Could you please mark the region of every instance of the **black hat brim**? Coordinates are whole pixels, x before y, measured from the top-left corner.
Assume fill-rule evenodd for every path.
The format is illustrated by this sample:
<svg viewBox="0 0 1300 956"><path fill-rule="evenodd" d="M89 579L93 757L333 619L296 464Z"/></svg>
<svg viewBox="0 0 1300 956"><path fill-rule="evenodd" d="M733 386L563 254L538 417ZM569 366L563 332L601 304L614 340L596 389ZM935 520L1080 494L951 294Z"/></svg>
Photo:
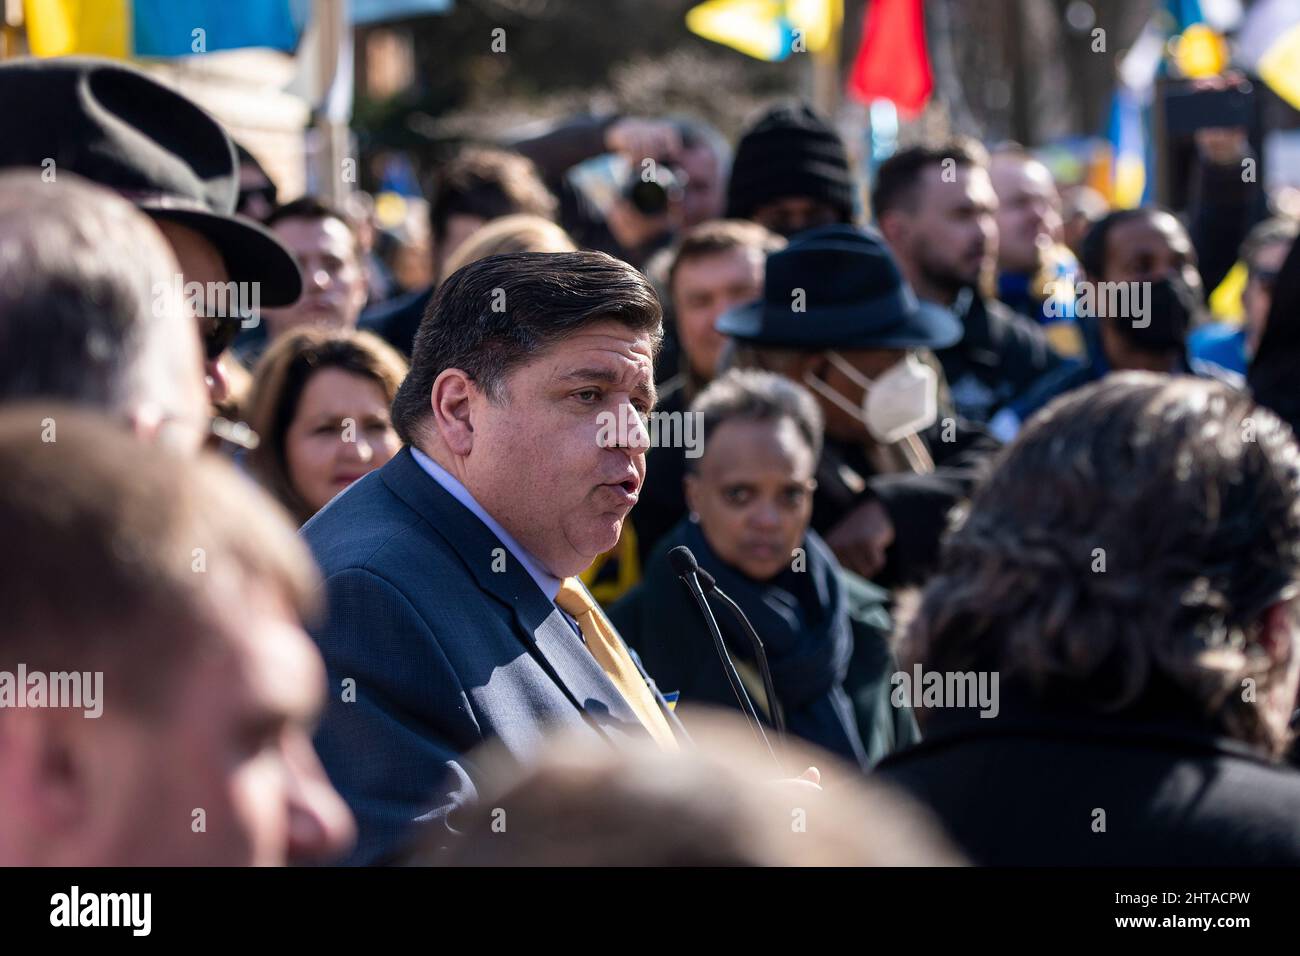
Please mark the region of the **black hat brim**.
<svg viewBox="0 0 1300 956"><path fill-rule="evenodd" d="M141 206L152 218L174 222L192 229L210 242L222 255L231 282L258 282L260 305L275 308L292 305L302 295L303 283L297 262L268 229L242 217L226 216L201 210L151 207L146 203Z"/></svg>
<svg viewBox="0 0 1300 956"><path fill-rule="evenodd" d="M823 314L814 308L802 314L797 324L777 333L773 324L765 321L765 301L757 300L723 312L714 325L718 332L746 342L775 347L807 350L838 349L899 349L928 348L934 350L950 347L961 340L963 332L962 324L950 310L921 300L895 323L884 329L872 329L853 322L851 307L828 310Z"/></svg>

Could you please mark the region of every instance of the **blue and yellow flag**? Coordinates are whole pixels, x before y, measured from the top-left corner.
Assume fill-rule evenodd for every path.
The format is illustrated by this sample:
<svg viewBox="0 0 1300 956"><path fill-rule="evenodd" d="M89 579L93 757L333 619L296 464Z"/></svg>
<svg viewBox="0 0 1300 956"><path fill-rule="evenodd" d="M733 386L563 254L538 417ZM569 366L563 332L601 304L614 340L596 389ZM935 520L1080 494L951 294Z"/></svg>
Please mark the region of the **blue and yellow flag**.
<svg viewBox="0 0 1300 956"><path fill-rule="evenodd" d="M265 47L292 52L298 44L299 32L290 13L289 0L23 0L29 46L36 56L46 57L79 54L115 57L170 57L248 47Z"/></svg>
<svg viewBox="0 0 1300 956"><path fill-rule="evenodd" d="M837 6L843 0L707 0L686 12L686 25L691 32L710 40L730 47L755 58L770 61L783 61L792 54L799 40L804 51L818 53L829 45L834 34Z"/></svg>
<svg viewBox="0 0 1300 956"><path fill-rule="evenodd" d="M1108 137L1112 152L1111 183L1110 198L1113 206L1120 208L1133 208L1141 204L1147 189L1147 154L1146 131L1142 104L1138 95L1120 84L1117 88L1113 98L1109 133Z"/></svg>
<svg viewBox="0 0 1300 956"><path fill-rule="evenodd" d="M1284 32L1266 51L1257 64L1256 69L1259 76L1280 96L1296 109L1300 109L1300 23Z"/></svg>

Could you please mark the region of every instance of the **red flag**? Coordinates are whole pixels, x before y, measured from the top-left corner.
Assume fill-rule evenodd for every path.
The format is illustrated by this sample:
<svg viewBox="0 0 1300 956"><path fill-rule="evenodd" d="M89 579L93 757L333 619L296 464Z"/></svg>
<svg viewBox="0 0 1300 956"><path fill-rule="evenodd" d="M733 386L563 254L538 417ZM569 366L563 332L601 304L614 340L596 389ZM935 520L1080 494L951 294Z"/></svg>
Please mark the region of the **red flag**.
<svg viewBox="0 0 1300 956"><path fill-rule="evenodd" d="M915 115L923 109L933 89L933 80L926 44L922 0L872 0L865 23L862 42L849 77L847 87L849 94L864 102L882 98L892 100L902 115Z"/></svg>

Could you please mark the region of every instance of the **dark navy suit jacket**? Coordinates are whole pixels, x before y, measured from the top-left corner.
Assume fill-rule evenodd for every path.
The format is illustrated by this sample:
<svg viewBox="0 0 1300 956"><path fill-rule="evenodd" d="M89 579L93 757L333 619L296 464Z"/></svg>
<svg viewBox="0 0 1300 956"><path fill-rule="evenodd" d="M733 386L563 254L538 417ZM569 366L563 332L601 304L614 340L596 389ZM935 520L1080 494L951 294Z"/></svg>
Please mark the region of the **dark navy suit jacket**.
<svg viewBox="0 0 1300 956"><path fill-rule="evenodd" d="M330 696L315 743L328 774L357 817L360 841L347 863L385 863L403 848L417 822L454 828L455 809L475 796L475 769L465 755L490 737L499 739L511 755L523 761L535 752L547 731L566 728L605 736L649 739L647 732L565 618L493 532L422 469L405 448L391 462L355 483L305 525L302 532L324 571L328 615L314 633L328 668ZM685 740L685 732L647 678L675 733ZM348 679L355 682L355 701L347 699Z"/></svg>

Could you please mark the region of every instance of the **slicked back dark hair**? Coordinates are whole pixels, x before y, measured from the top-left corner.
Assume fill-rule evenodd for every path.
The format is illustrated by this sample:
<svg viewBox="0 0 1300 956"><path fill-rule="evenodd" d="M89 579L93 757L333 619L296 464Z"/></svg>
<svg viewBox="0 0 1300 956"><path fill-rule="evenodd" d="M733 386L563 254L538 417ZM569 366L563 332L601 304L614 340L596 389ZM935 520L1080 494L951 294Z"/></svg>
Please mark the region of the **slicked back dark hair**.
<svg viewBox="0 0 1300 956"><path fill-rule="evenodd" d="M634 331L651 333L655 353L662 339L662 309L649 281L629 264L603 253L585 251L561 253L522 252L490 256L457 269L439 288L425 314L414 341L411 370L398 392L391 411L394 425L404 442L414 443L430 413L433 381L447 368L462 369L492 401L504 401L506 380L511 372L560 341L599 321L618 321Z"/></svg>
<svg viewBox="0 0 1300 956"><path fill-rule="evenodd" d="M921 176L928 167L940 165L943 161L951 159L957 166L987 168L989 160L987 151L977 140L960 137L946 143L934 146L918 145L902 149L884 161L877 170L871 193L872 214L877 219L890 210L901 208L912 208L921 185Z"/></svg>

